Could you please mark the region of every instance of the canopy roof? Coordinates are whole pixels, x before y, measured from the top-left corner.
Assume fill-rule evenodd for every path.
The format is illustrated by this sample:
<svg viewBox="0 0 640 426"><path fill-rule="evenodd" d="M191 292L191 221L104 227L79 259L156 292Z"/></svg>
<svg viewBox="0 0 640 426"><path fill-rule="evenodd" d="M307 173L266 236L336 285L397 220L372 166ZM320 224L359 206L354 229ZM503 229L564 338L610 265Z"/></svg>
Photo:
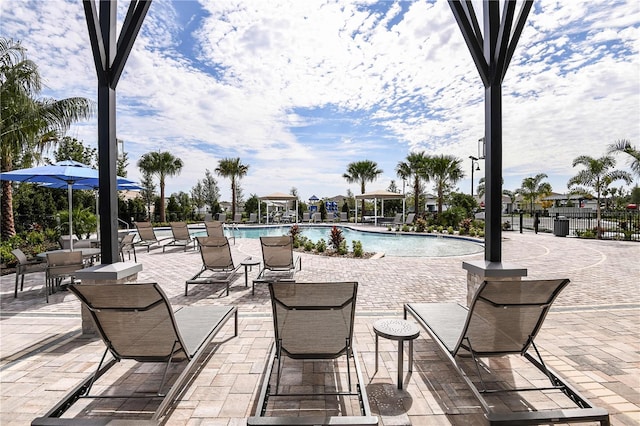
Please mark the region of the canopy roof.
<svg viewBox="0 0 640 426"><path fill-rule="evenodd" d="M282 201L297 200L296 196L279 192L277 192L264 196L258 198L261 200Z"/></svg>
<svg viewBox="0 0 640 426"><path fill-rule="evenodd" d="M358 199L400 199L405 197L400 193L396 193L384 190L378 190L370 192L364 194L356 195L355 198Z"/></svg>

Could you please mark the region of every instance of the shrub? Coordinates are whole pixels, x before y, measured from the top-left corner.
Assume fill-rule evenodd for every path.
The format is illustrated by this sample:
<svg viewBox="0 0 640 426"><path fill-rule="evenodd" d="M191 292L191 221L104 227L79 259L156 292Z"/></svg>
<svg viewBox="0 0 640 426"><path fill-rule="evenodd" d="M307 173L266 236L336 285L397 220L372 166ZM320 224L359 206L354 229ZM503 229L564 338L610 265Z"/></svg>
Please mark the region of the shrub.
<svg viewBox="0 0 640 426"><path fill-rule="evenodd" d="M300 246L300 242L299 241L297 246L296 244L297 240L301 237L301 232L300 228L297 224L293 224L290 229L289 234L292 238L293 239L294 247L298 247Z"/></svg>
<svg viewBox="0 0 640 426"><path fill-rule="evenodd" d="M327 247L326 241L324 239L320 239L316 244L316 250L320 253L326 252L325 251Z"/></svg>
<svg viewBox="0 0 640 426"><path fill-rule="evenodd" d="M410 227L409 225L404 224L401 229L404 232L409 232L411 228Z"/></svg>
<svg viewBox="0 0 640 426"><path fill-rule="evenodd" d="M346 240L343 239L340 243L339 247L338 248L338 252L340 255L344 255L348 253L347 245Z"/></svg>
<svg viewBox="0 0 640 426"><path fill-rule="evenodd" d="M416 220L416 232L424 232L427 225L427 223L424 219L420 218Z"/></svg>
<svg viewBox="0 0 640 426"><path fill-rule="evenodd" d="M315 248L315 244L310 240L306 240L304 244L304 250L307 251L311 251Z"/></svg>
<svg viewBox="0 0 640 426"><path fill-rule="evenodd" d="M354 240L352 244L353 246L353 252L355 257L362 257L363 255L363 249L362 244L360 241L356 241Z"/></svg>
<svg viewBox="0 0 640 426"><path fill-rule="evenodd" d="M441 233L439 234L443 233L444 229L445 228L441 225L439 225L438 227L437 225L437 229L436 227L438 233Z"/></svg>
<svg viewBox="0 0 640 426"><path fill-rule="evenodd" d="M476 229L474 228L470 228L469 233L469 234L471 237L475 237L476 235Z"/></svg>
<svg viewBox="0 0 640 426"><path fill-rule="evenodd" d="M502 230L504 230L506 231L511 229L511 225L510 221L506 220L508 221L503 222L502 225Z"/></svg>
<svg viewBox="0 0 640 426"><path fill-rule="evenodd" d="M470 230L472 226L473 221L470 218L466 218L459 222L459 231L460 235L465 235L470 233Z"/></svg>
<svg viewBox="0 0 640 426"><path fill-rule="evenodd" d="M335 250L340 251L340 249L342 242L345 242L343 234L341 229L335 226L333 226L331 230L330 240L330 244Z"/></svg>
<svg viewBox="0 0 640 426"><path fill-rule="evenodd" d="M454 233L454 228L451 226L450 225L447 229L447 233L450 235L453 235Z"/></svg>

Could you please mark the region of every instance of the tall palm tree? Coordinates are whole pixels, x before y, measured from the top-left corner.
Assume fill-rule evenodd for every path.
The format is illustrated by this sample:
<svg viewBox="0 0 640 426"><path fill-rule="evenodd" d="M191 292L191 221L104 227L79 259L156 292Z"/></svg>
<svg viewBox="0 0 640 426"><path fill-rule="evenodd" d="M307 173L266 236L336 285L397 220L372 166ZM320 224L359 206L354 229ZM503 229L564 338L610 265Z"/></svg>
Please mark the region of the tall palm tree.
<svg viewBox="0 0 640 426"><path fill-rule="evenodd" d="M406 157L406 161L400 161L396 167L396 172L399 177L404 180L412 178L413 180L414 206L414 212L419 214L419 208L420 204L419 199L423 191L422 184L422 179L428 181L429 179L426 168L428 157L424 151L421 152L411 153Z"/></svg>
<svg viewBox="0 0 640 426"><path fill-rule="evenodd" d="M548 177L545 173L540 173L535 176L523 179L521 186L516 192L521 195L525 201L529 201L531 206L530 211L533 215L534 204L538 198L550 195L552 191L551 185L547 182L541 182Z"/></svg>
<svg viewBox="0 0 640 426"><path fill-rule="evenodd" d="M622 180L629 184L632 182L632 177L627 171L613 170L616 161L610 156L606 156L596 159L589 156L583 155L573 159L573 166L582 165L586 167L575 176L569 179L567 186L574 193L586 195L591 195L589 190L593 189L596 193L597 205L596 204L597 220L597 237L601 239L601 216L600 199L601 195L612 182L618 180Z"/></svg>
<svg viewBox="0 0 640 426"><path fill-rule="evenodd" d="M25 49L12 39L0 38L0 169L4 172L11 171L18 162L27 168L33 161L38 159L43 150L55 144L66 132L72 123L90 117L94 111L93 103L89 99L76 97L59 100L45 98L41 99L36 98L42 89L42 84L37 65L26 58ZM10 181L2 181L2 236L6 238L15 235L12 189Z"/></svg>
<svg viewBox="0 0 640 426"><path fill-rule="evenodd" d="M383 173L383 170L379 169L376 162L368 160L353 162L348 164L347 168L347 172L342 175L349 183L360 183L361 194L365 193L366 182L372 182L377 179L378 176ZM364 216L365 200L362 198L362 208L361 210Z"/></svg>
<svg viewBox="0 0 640 426"><path fill-rule="evenodd" d="M137 164L138 168L145 174L155 175L159 177L160 196L159 210L159 218L160 222L166 222L165 211L165 180L167 176L174 176L179 174L183 166L183 161L175 157L170 153L157 151L144 154L139 160Z"/></svg>
<svg viewBox="0 0 640 426"><path fill-rule="evenodd" d="M248 172L249 166L242 164L240 158L226 158L219 161L219 164L215 171L219 176L230 178L231 182L232 202L232 217L235 217L238 186L238 180L245 176Z"/></svg>
<svg viewBox="0 0 640 426"><path fill-rule="evenodd" d="M630 143L630 141L625 139L621 139L610 145L608 151L609 154L613 153L620 152L627 154L631 157L630 160L630 167L632 171L636 176L640 177L640 151Z"/></svg>
<svg viewBox="0 0 640 426"><path fill-rule="evenodd" d="M445 199L454 188L455 184L464 177L464 173L461 168L462 160L450 155L437 155L429 158L426 165L427 174L433 181L435 185L437 196L437 214L441 214Z"/></svg>

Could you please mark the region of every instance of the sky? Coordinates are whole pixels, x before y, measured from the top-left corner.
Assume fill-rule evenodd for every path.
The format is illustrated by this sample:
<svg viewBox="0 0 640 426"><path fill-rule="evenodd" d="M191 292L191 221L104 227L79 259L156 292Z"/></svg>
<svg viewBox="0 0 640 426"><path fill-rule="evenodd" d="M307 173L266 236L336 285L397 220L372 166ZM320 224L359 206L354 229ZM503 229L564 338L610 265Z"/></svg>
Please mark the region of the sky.
<svg viewBox="0 0 640 426"><path fill-rule="evenodd" d="M459 157L465 177L456 184L459 192L471 192L471 156L478 156L478 139L484 135L484 87L447 1L299 0L266 1L262 0L153 0L117 87L117 135L129 157L128 177L139 181L138 158L153 150L169 151L185 163L180 175L167 178L166 193L188 191L223 159L239 157L250 168L240 182L245 197L297 190L301 199L361 193L358 184L349 184L343 176L350 162L373 160L384 173L366 186L367 191L387 189L392 180L402 189L395 167L412 152ZM637 147L640 143L640 4L637 0L535 1L503 83L503 189L516 190L524 178L544 173L555 192L567 192L566 182L581 169L572 167L573 159L581 155L602 157L610 144L625 138ZM0 0L0 36L20 41L30 59L37 63L46 86L40 96L58 99L77 96L97 100L97 80L82 3L76 0ZM67 134L97 148L97 118L74 124ZM216 176L222 200L230 200L230 180ZM475 187L486 171L482 159L474 176ZM119 27L123 21L129 2L119 1ZM629 170L625 156L616 156L618 169ZM473 2L482 20L481 3Z"/></svg>

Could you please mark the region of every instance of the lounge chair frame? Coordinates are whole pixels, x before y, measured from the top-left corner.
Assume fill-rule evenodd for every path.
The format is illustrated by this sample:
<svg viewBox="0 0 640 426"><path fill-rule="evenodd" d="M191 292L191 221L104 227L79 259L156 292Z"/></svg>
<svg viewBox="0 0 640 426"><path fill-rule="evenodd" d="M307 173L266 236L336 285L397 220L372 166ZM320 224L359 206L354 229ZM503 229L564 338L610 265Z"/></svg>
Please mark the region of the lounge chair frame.
<svg viewBox="0 0 640 426"><path fill-rule="evenodd" d="M300 256L293 256L293 240L291 236L269 236L267 237L260 237L263 261L263 265L257 277L252 281L252 295L255 295L255 287L256 283L268 283L280 281L290 282L294 281L295 272L302 269L302 262Z"/></svg>
<svg viewBox="0 0 640 426"><path fill-rule="evenodd" d="M89 310L98 331L107 347L95 372L89 376L58 403L44 416L34 420L31 425L66 425L107 424L107 422L100 423L103 419L85 418L59 419L75 402L82 398L163 398L150 421L136 419L128 422L124 418L121 424L157 424L181 391L185 383L197 366L205 353L210 352L205 350L229 319L234 318L234 337L238 335L238 315L236 307L209 306L187 307L179 309L174 313L166 296L157 283L136 283L132 284L116 284L72 286L68 287ZM105 312L127 316L135 313L144 315L148 312L153 315L153 309L166 309L166 314L161 321L169 321L173 332L174 343L170 351L160 354L132 354L130 347L119 347L119 343L114 343L113 335L104 329L99 315ZM137 395L91 395L90 391L94 383L116 363L123 359L132 359L142 362L166 362L162 380L157 393ZM108 299L107 295L111 291L124 291L128 289L142 290L154 295L154 299L147 305L139 306L132 302L127 306L114 307L107 301L103 307L99 301ZM162 392L168 369L172 362L178 359L188 360L188 364L166 393ZM190 321L208 321L207 329L203 327L195 332L186 329ZM88 300L85 293L89 287L100 292L95 299L97 304ZM128 327L136 326L128 321L120 321ZM107 353L111 353L111 358L107 360Z"/></svg>
<svg viewBox="0 0 640 426"><path fill-rule="evenodd" d="M524 425L566 423L594 421L606 426L610 425L608 412L601 408L596 407L568 383L564 382L554 371L545 364L534 342L552 303L563 288L570 282L567 278L562 280L493 281L484 281L476 292L469 308L455 303L404 304L404 318L410 313L420 325L425 329L480 403L490 425ZM518 353L549 378L551 386L545 387L533 387L489 390L486 386L481 374L482 369L489 370L478 358L502 356ZM484 396L488 394L548 390L559 390L577 405L578 409L561 409L505 413L493 412ZM484 314L474 315L474 310L488 309L494 312L529 308L538 309L537 321L521 341L515 341L508 329L513 326L514 321L496 320L497 325L479 318ZM495 300L497 291L502 286L548 286L553 289L546 300L525 301L508 303ZM469 335L475 330L496 325L495 331L496 339L510 339L509 347L497 343L495 351L488 348L476 339L474 345ZM473 360L481 387L476 386L458 361L457 357L470 356ZM529 351L530 347L535 351L535 357ZM485 349L478 349L481 345Z"/></svg>
<svg viewBox="0 0 640 426"><path fill-rule="evenodd" d="M247 420L247 425L378 425L378 418L371 415L365 384L359 364L357 352L352 344L357 290L358 282L305 283L277 282L269 284L273 313L275 340L271 347L264 374L257 406L259 413ZM346 356L348 391L341 391L321 393L284 393L279 391L283 360L284 355L294 359L336 359L342 356ZM289 343L283 343L283 336L279 333L291 333L285 330L287 321L297 322L293 319L286 320L287 315L303 312L305 317L314 318L330 311L334 312L349 309L348 327L344 336L339 332L339 337L345 337L344 346L322 347L322 352L309 352L293 345L293 351L287 350L292 336L285 337ZM361 416L342 416L272 417L266 416L269 398L282 397L311 396L358 396ZM330 298L340 288L344 289L343 300L331 302L327 300L317 300L319 289ZM354 389L352 382L350 363L353 363L357 382ZM295 334L301 333L305 335L318 331L314 326L314 330L295 330ZM271 379L275 368L276 374L275 391ZM293 294L297 295L290 300L286 299ZM322 317L319 322L326 323L326 319ZM281 319L279 313L286 317Z"/></svg>
<svg viewBox="0 0 640 426"><path fill-rule="evenodd" d="M236 279L239 274L239 269L243 264L235 265L231 253L228 238L224 237L197 237L197 239L203 263L201 270L190 279L185 282L185 296L188 296L188 286L198 284L226 284L226 294L228 297L230 284ZM213 275L205 276L202 275L208 271Z"/></svg>
<svg viewBox="0 0 640 426"><path fill-rule="evenodd" d="M169 238L158 239L152 226L151 222L133 222L137 230L139 240L133 244L140 246L146 246L148 252L150 251L150 247L155 244L159 246L161 245L160 242L165 240Z"/></svg>
<svg viewBox="0 0 640 426"><path fill-rule="evenodd" d="M164 254L167 247L173 247L180 246L184 247L185 252L190 245L195 249L195 239L191 235L188 228L187 224L184 222L170 222L170 225L172 233L172 240L166 244L162 246Z"/></svg>
<svg viewBox="0 0 640 426"><path fill-rule="evenodd" d="M46 270L42 266L47 264L38 258L29 260L22 250L18 248L11 251L11 252L17 260L15 276L15 281L14 298L18 298L18 287L20 287L20 291L22 291L24 286L24 275L28 273L39 272ZM45 280L45 286L44 288L47 301L48 303L48 287Z"/></svg>

